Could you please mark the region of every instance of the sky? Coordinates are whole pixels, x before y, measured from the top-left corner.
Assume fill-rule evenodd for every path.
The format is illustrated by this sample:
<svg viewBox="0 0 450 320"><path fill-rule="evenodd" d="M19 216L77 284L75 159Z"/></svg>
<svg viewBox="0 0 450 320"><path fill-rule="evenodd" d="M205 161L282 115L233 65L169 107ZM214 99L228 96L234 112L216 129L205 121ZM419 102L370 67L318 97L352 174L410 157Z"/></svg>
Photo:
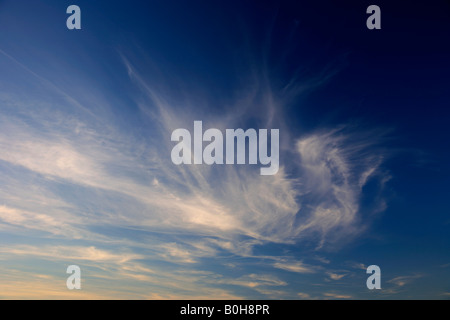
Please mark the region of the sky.
<svg viewBox="0 0 450 320"><path fill-rule="evenodd" d="M0 225L0 299L450 299L449 137L450 1L439 0L423 2L393 1L172 1L0 0ZM259 165L175 165L171 160L171 133L178 128L193 130L194 121L202 121L204 129L280 129L280 168L275 175L259 175ZM66 28L67 6L74 4L81 8L81 30ZM81 290L67 290L67 266L78 265L81 270ZM381 8L381 30L367 29L367 6L374 4ZM381 267L381 289L369 290L366 285L368 265Z"/></svg>

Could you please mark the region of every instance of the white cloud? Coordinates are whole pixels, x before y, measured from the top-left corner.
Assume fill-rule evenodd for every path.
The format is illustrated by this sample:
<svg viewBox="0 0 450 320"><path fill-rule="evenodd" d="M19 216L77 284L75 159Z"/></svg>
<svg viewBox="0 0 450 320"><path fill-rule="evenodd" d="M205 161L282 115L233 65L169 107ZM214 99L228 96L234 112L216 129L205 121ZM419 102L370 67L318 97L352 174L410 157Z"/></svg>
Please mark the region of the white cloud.
<svg viewBox="0 0 450 320"><path fill-rule="evenodd" d="M312 266L305 265L304 263L298 261L296 262L285 262L279 261L281 262L277 262L272 265L276 268L285 270L298 273L312 273L316 272Z"/></svg>
<svg viewBox="0 0 450 320"><path fill-rule="evenodd" d="M30 245L17 245L6 247L4 246L0 247L0 251L3 255L3 260L5 256L33 256L43 258L50 260L77 261L91 261L99 263L105 262L117 264L125 263L129 261L143 258L144 256L133 253L125 252L114 253L110 251L97 248L93 246L84 247L82 246L42 246L38 247Z"/></svg>
<svg viewBox="0 0 450 320"><path fill-rule="evenodd" d="M285 286L288 284L274 276L265 274L248 274L250 275L245 275L235 279L226 278L213 280L216 283L231 285L236 285L251 288L259 291L262 290L268 290L266 293L270 293L268 289L261 289L261 287ZM271 294L275 292L270 291Z"/></svg>
<svg viewBox="0 0 450 320"><path fill-rule="evenodd" d="M367 266L365 264L361 263L352 263L351 266L353 268L363 270L367 270Z"/></svg>
<svg viewBox="0 0 450 320"><path fill-rule="evenodd" d="M352 296L350 295L334 293L324 293L323 295L328 298L337 299L352 299Z"/></svg>
<svg viewBox="0 0 450 320"><path fill-rule="evenodd" d="M321 246L327 241L336 241L344 238L348 239L362 231L365 226L361 224L360 203L363 188L370 176L374 176L383 158L383 154L379 152L369 152L369 148L378 142L362 132L352 132L343 128L339 130L324 131L313 134L298 140L297 149L301 158L300 165L302 169L301 187L302 193L301 200L308 204L302 208L305 212L303 222L298 228L299 235L305 234L316 233L321 236Z"/></svg>
<svg viewBox="0 0 450 320"><path fill-rule="evenodd" d="M33 230L56 236L60 240L83 240L91 245L17 245L0 247L3 259L10 256L27 256L50 261L80 260L92 267L98 265L127 279L154 284L166 288L149 297L172 297L170 289L187 290L178 297L191 297L197 286L203 289L197 296L233 297L228 291L216 291L197 283L205 278L197 275L190 281L182 280L183 276L175 277L164 270L141 264L138 260L147 259L182 266L200 264L202 259L218 257L224 251L234 256L255 259L266 266L291 272L309 274L320 268L296 260L289 252L281 257L254 253L254 248L268 243L295 244L302 240L316 241L319 233L318 247L356 233L362 228L359 212L359 202L364 185L377 174L383 157L367 153L371 139L354 139L355 134L335 130L317 132L305 137L294 138L286 127L282 147L291 158L285 161L301 173L296 177L283 165L276 176L261 176L255 168L235 166L175 166L170 162L171 130L181 127L189 127L199 115L206 125L222 129L240 126L243 120L260 116L259 100L270 116L265 124L283 127L283 119L278 119L276 110L283 105L269 92L256 102L247 97L237 100L234 111L214 117L198 110L177 107L142 79L129 62L124 60L128 73L142 93L135 101L142 115L142 126L121 128L122 119L115 116L110 101L103 101L91 88L84 88L87 97L92 98L92 107L88 108L41 77L36 77L47 88L48 100L30 95L1 94L4 108L0 113L0 176L5 182L0 188L0 229L19 234ZM277 295L281 293L265 287L286 286L285 280L257 273L230 279L214 275L214 283L229 283L258 289L262 294ZM184 99L183 104L204 104L204 102ZM103 248L116 244L117 251ZM337 280L344 276L335 273L331 278ZM327 259L320 257L315 259L329 264ZM243 107L242 102L254 104Z"/></svg>
<svg viewBox="0 0 450 320"><path fill-rule="evenodd" d="M402 287L410 283L416 279L423 277L423 275L419 274L413 274L415 275L399 276L394 278L387 281L389 283L391 283L399 287Z"/></svg>
<svg viewBox="0 0 450 320"><path fill-rule="evenodd" d="M296 294L300 297L299 298L307 300L313 299L312 298L309 294L300 292Z"/></svg>
<svg viewBox="0 0 450 320"><path fill-rule="evenodd" d="M346 274L340 274L329 272L328 275L330 279L335 280L339 280L346 276Z"/></svg>

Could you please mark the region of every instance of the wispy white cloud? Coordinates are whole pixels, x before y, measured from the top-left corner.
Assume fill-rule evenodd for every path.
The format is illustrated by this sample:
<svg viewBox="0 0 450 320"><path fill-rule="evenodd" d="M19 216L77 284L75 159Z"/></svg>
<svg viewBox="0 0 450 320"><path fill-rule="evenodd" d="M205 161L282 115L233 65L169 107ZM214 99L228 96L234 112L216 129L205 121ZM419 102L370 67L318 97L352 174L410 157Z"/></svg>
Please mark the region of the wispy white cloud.
<svg viewBox="0 0 450 320"><path fill-rule="evenodd" d="M279 279L275 277L270 275L258 274L248 274L250 275L245 275L236 279L225 279L219 280L219 283L236 285L250 288L278 286L286 286L287 284L286 282Z"/></svg>
<svg viewBox="0 0 450 320"><path fill-rule="evenodd" d="M365 264L361 263L353 262L355 263L350 263L350 266L355 269L366 270L367 270L367 266Z"/></svg>
<svg viewBox="0 0 450 320"><path fill-rule="evenodd" d="M304 293L300 292L296 294L298 295L300 299L309 300L313 298L307 293Z"/></svg>
<svg viewBox="0 0 450 320"><path fill-rule="evenodd" d="M416 279L423 277L423 275L419 274L415 274L413 275L399 276L389 280L386 282L393 284L398 287L403 287L408 284L412 282Z"/></svg>
<svg viewBox="0 0 450 320"><path fill-rule="evenodd" d="M330 273L327 273L330 279L333 280L340 280L347 275L345 274L341 274L329 272Z"/></svg>
<svg viewBox="0 0 450 320"><path fill-rule="evenodd" d="M127 262L131 260L142 259L144 256L133 253L125 252L114 253L106 250L99 249L93 246L86 247L78 246L44 246L38 247L30 245L15 245L17 246L0 247L0 253L2 253L2 258L12 255L17 256L33 256L53 260L80 261L106 262L119 264Z"/></svg>
<svg viewBox="0 0 450 320"><path fill-rule="evenodd" d="M335 293L325 293L322 295L326 298L325 299L329 298L334 299L352 299L352 297L351 295Z"/></svg>
<svg viewBox="0 0 450 320"><path fill-rule="evenodd" d="M279 261L281 262L277 262L272 265L276 268L285 270L298 273L312 273L316 272L312 266L309 266L299 261L295 262L283 262Z"/></svg>
<svg viewBox="0 0 450 320"><path fill-rule="evenodd" d="M319 246L332 239L336 241L344 237L348 239L364 230L366 226L360 222L364 221L360 208L360 203L364 186L370 177L378 175L382 180L386 174L378 170L384 156L382 151L376 152L370 151L378 142L367 133L357 132L344 128L337 130L323 131L299 139L296 146L301 158L300 165L302 169L302 195L301 200L308 204L306 212L298 229L299 235L315 233L322 237Z"/></svg>
<svg viewBox="0 0 450 320"><path fill-rule="evenodd" d="M182 105L205 105L201 98L194 96L172 98L147 82L123 56L123 62L131 80L141 92L129 98L137 105L141 122L135 126L121 127L123 119L114 115L113 102L101 99L92 88L84 88L87 96L92 98L92 108L86 106L68 93L19 63L19 68L46 89L47 99L29 94L0 93L3 108L0 114L0 175L6 183L0 188L0 229L17 234L31 231L44 233L40 240L55 236L60 241L80 240L76 246L64 244L35 246L17 245L0 247L0 258L26 256L51 261L82 261L91 267L100 264L124 278L151 283L159 288L150 298L174 297L173 288L181 289L179 297L191 297L196 287L203 288L198 296L239 297L225 290L213 291L210 285L227 283L254 289L265 295L279 295L277 286L284 287L288 283L273 276L246 273L233 279L215 273L209 282L197 274L188 282L161 281L175 276L164 270L139 262L146 259L185 268L224 254L244 259L256 259L264 267L305 274L315 273L321 267L299 261L289 252L272 255L256 253L254 249L269 244L297 244L301 242L318 242L317 248L357 233L364 228L359 203L365 184L372 178L383 174L379 169L383 159L382 153L373 154L368 152L373 140L344 130L324 130L295 138L276 111L283 108L283 101L265 82L253 84L257 88L237 98L234 106L222 114L209 115L201 108L181 108L179 98ZM235 166L175 166L170 162L171 130L181 127L189 128L200 116L206 125L221 129L241 126L247 120L257 117L260 123L283 127L285 134L281 144L287 160L275 176L265 177L252 168ZM266 120L257 109L260 102L271 118ZM314 254L312 260L328 264L329 260ZM257 96L261 85L265 88L263 97ZM330 279L339 280L344 275L332 274ZM293 166L299 173L298 177L288 170ZM111 244L117 244L118 251L107 249ZM38 240L40 235L32 233Z"/></svg>

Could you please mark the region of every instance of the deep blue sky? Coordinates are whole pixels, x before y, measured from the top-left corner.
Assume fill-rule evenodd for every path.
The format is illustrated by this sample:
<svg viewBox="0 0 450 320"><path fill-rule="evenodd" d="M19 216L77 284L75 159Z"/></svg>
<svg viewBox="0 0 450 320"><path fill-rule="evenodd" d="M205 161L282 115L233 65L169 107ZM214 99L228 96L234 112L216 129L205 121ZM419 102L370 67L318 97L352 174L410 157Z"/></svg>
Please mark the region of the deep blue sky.
<svg viewBox="0 0 450 320"><path fill-rule="evenodd" d="M369 1L172 1L5 1L0 1L0 161L0 298L66 297L71 298L154 298L359 299L450 298L449 138L450 66L450 1ZM276 176L262 177L250 166L175 166L170 162L171 131L182 126L191 130L194 120L202 120L205 127L230 128L280 128L280 171ZM66 266L79 264L84 274L82 292L70 292L65 288ZM382 290L367 290L365 268L372 263L381 266ZM82 9L82 30L66 30L66 8L73 3ZM373 3L381 7L381 30L366 29L366 8Z"/></svg>

